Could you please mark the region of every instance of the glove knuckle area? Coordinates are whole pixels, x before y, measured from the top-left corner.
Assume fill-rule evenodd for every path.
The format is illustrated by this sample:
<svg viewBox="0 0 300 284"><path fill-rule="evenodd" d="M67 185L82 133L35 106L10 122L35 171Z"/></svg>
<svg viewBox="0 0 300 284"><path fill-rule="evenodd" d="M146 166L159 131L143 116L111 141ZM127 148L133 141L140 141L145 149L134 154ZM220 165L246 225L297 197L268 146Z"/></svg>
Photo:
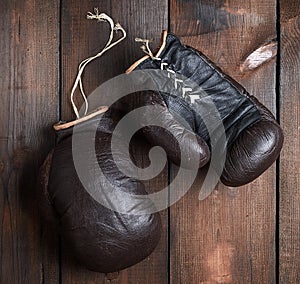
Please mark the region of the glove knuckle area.
<svg viewBox="0 0 300 284"><path fill-rule="evenodd" d="M160 127L151 126L145 128L143 132L145 136L149 143L153 146L160 146L165 150L168 157L172 162L179 166L179 165L187 168L194 167L196 161L199 168L205 165L209 161L210 157L210 151L208 146L204 140L194 133L177 124L173 121L170 121L169 127L164 128ZM185 163L182 158L182 157L184 157Z"/></svg>
<svg viewBox="0 0 300 284"><path fill-rule="evenodd" d="M276 121L265 120L261 120L243 131L238 137L228 151L224 168L221 178L221 180L225 185L232 186L240 186L248 183L254 180L273 164L279 155L283 144L283 135L282 130Z"/></svg>

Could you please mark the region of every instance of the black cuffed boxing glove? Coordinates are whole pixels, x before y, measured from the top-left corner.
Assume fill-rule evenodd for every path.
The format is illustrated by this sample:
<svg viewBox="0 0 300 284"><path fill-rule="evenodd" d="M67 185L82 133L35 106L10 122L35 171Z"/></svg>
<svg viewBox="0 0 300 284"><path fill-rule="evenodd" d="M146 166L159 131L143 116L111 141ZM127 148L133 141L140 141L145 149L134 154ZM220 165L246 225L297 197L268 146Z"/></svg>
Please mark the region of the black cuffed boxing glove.
<svg viewBox="0 0 300 284"><path fill-rule="evenodd" d="M225 185L234 186L240 186L251 182L269 168L279 155L283 144L283 135L282 130L269 110L265 107L254 97L249 95L245 89L233 79L227 75L203 54L194 48L182 45L175 35L164 32L161 46L155 56L149 51L149 56L145 56L136 62L127 70L127 74L134 70L162 70L166 71L150 74L154 82L163 86L168 85L167 91L159 92L172 114L183 118L188 123L190 128L211 147L213 143L220 155L226 155L224 167L221 176L221 180ZM225 143L219 141L223 130L225 134ZM174 84L169 82L173 80Z"/></svg>
<svg viewBox="0 0 300 284"><path fill-rule="evenodd" d="M125 154L129 152L123 140L122 132L115 132L114 140L117 146L113 157L111 146L114 128L120 116L115 110L109 109L103 116L99 115L81 122L76 125L57 131L57 146L51 151L40 170L39 181L39 204L46 218L58 224L64 240L79 261L90 270L107 273L121 270L137 263L150 255L158 243L160 237L161 223L159 213L139 214L136 210L140 203L130 203L130 199L122 198L122 192L136 196L147 194L142 182L132 177L127 176L120 171L114 160L116 157L123 167L127 167L130 162ZM74 159L74 153L83 164L88 178L86 182L92 189L95 194L101 194L103 200L109 203L111 208L107 208L93 198L93 194L85 188L76 170ZM93 148L81 146L92 136ZM110 196L113 191L121 194L121 198L114 200L114 195ZM97 174L98 167L102 170L103 176ZM118 213L117 207L122 207L123 213ZM79 139L80 143L74 144L74 139ZM94 154L95 160L89 158ZM72 131L76 126L76 133Z"/></svg>

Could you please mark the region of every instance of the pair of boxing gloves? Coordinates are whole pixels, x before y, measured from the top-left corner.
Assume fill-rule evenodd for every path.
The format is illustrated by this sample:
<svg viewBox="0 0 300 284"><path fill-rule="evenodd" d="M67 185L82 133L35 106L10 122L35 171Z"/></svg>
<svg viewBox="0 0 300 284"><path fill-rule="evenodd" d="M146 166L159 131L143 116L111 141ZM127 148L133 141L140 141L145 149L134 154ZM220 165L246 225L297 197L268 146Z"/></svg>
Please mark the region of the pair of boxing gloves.
<svg viewBox="0 0 300 284"><path fill-rule="evenodd" d="M213 149L224 157L224 165L220 174L220 179L225 185L238 186L251 182L265 171L277 158L283 145L283 136L282 131L270 111L254 97L249 95L242 86L225 74L200 52L190 47L184 46L175 35L164 32L161 46L156 54L143 57L128 69L128 74L135 70L151 73L150 77L154 83L169 86L165 89L158 86L161 90L140 92L138 102L133 108L147 106L158 106L159 113L155 116L160 122L160 127L152 125L153 115L150 108L143 113L142 133L151 146L162 146L171 162L180 165L182 155L185 161L192 161L197 156L197 167L201 168L210 162ZM106 197L108 183L118 192L139 195L147 195L143 182L120 171L115 161L116 157L124 167L131 162L129 157L123 154L128 152L127 145L124 141L122 131L114 129L122 116L122 111L131 111L126 109L111 108L103 114L80 120L74 133L72 127L65 127L57 131L57 145L50 153L41 168L39 178L39 197L41 210L49 221L58 225L63 237L78 260L90 270L108 273L121 270L139 262L151 254L159 241L161 226L159 213L135 214L135 208L126 199L121 201L123 208L127 208L127 212L121 212L113 205L109 208L97 202L84 186L78 175L74 161L74 152L80 152L80 156L83 160L90 155L89 151L95 151L96 159L92 161L86 161L86 168L90 175L89 183ZM76 146L72 140L94 133L91 137L94 148L88 149ZM112 139L118 142L118 149L113 154L111 146ZM97 168L101 168L103 176L93 175ZM180 166L189 168L189 163L185 163Z"/></svg>

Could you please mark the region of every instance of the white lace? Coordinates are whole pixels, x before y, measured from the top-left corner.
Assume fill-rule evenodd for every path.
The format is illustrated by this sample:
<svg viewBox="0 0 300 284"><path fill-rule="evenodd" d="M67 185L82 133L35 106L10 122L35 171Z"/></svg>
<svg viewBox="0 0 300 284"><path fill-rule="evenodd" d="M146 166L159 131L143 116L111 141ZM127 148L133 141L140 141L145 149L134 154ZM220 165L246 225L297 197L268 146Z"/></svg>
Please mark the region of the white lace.
<svg viewBox="0 0 300 284"><path fill-rule="evenodd" d="M168 67L168 63L164 62L161 62L160 64L160 68L161 70L165 70L169 73L167 74L168 78L174 77L174 85L175 89L178 89L180 85L178 84L181 83L183 84L183 80L176 78L176 72ZM150 48L149 45L150 40L146 39L136 38L135 41L143 43L143 46L142 44L141 49L148 55L149 55L152 60L156 60L161 61L161 58L157 57L154 56L153 53ZM187 96L186 92L187 93L192 91L192 88L188 87L183 87L182 85L181 89L183 98L186 98ZM196 102L195 101L195 99L199 99L199 95L189 95L190 98L192 103Z"/></svg>
<svg viewBox="0 0 300 284"><path fill-rule="evenodd" d="M73 85L71 93L71 101L73 109L78 120L80 117L78 109L75 104L74 99L74 95L75 91L79 85L81 96L83 97L85 104L85 108L84 115L86 115L88 111L88 106L89 108L87 97L85 94L82 81L82 75L86 66L92 61L100 57L107 51L119 43L126 38L126 32L119 23L115 24L111 17L110 17L104 13L99 14L99 12L97 8L94 9L95 14L88 12L87 19L95 19L101 21L108 22L110 26L110 35L108 40L105 46L99 53L84 60L79 64L77 76ZM113 42L114 32L119 30L122 32L122 37L117 40Z"/></svg>
<svg viewBox="0 0 300 284"><path fill-rule="evenodd" d="M135 38L135 41L138 42L144 43L143 44L141 47L142 51L151 57L151 59L155 60L159 60L160 62L161 58L157 57L154 56L149 46L149 44L150 40L146 39L139 38Z"/></svg>

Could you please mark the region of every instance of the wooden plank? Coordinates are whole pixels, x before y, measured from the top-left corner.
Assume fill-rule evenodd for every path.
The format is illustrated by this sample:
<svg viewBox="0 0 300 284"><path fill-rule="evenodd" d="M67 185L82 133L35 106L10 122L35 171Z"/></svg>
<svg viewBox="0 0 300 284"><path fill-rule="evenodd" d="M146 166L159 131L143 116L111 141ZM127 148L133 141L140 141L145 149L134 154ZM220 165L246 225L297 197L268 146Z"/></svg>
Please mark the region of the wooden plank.
<svg viewBox="0 0 300 284"><path fill-rule="evenodd" d="M109 32L108 25L86 20L86 12L93 11L93 7L98 7L100 12L104 12L113 17L115 21L120 22L127 32L128 36L126 40L111 50L104 56L89 65L86 69L84 77L84 83L87 95L92 92L95 88L105 81L125 71L132 63L143 55L138 45L134 41L135 37L159 38L162 29L167 27L167 1L113 1L90 1L86 2L74 0L62 0L62 103L61 107L63 119L75 118L70 106L70 91L76 75L78 63L82 60L98 52L100 48L104 46ZM74 263L70 255L63 246L62 253L62 283L105 283L109 280L113 283L167 283L167 222L167 212L162 212L163 229L162 238L156 250L149 258L138 264L117 274L110 274L106 276L98 273L88 271ZM147 183L147 190L167 186L167 169L159 177ZM142 164L145 157L145 151L140 143L135 145L135 155Z"/></svg>
<svg viewBox="0 0 300 284"><path fill-rule="evenodd" d="M276 193L275 165L254 182L241 188L229 188L220 184L214 192L205 201L199 201L198 196L202 181L201 173L194 185L183 199L170 209L170 251L171 283L275 283L275 209ZM238 80L248 89L250 93L256 96L275 113L276 109L275 78L275 59L248 74L241 74L239 66L249 53L271 38L276 37L276 0L256 1L200 1L187 1L171 0L170 12L171 24L171 31L180 35L183 42L200 50L218 64L224 71ZM187 15L193 15L190 19Z"/></svg>
<svg viewBox="0 0 300 284"><path fill-rule="evenodd" d="M47 227L40 222L35 190L38 168L55 141L51 126L57 119L58 95L58 6L57 1L45 1L37 0L19 1L3 0L1 4L0 15L1 39L0 44L1 56L0 75L1 81L0 90L1 94L0 129L0 250L0 283L53 283L58 282L59 274L59 267L57 261L57 238L52 235L50 240Z"/></svg>
<svg viewBox="0 0 300 284"><path fill-rule="evenodd" d="M280 98L281 102L280 119L284 132L285 138L285 142L280 161L280 175L279 192L280 196L279 205L279 242L280 246L279 255L279 275L280 283L300 283L300 195L299 191L300 183L300 100L299 96L300 88L299 72L300 64L300 44L299 40L300 32L300 9L298 1L280 1L281 40L280 75Z"/></svg>

